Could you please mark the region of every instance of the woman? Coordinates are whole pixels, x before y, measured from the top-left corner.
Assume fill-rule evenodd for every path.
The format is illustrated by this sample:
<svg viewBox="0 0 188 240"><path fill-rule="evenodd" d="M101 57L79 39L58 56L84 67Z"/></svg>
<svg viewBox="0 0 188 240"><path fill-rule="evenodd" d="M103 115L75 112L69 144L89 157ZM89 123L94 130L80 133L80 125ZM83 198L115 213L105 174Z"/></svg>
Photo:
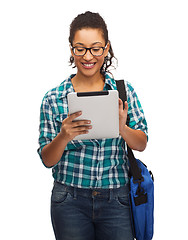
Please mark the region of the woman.
<svg viewBox="0 0 188 240"><path fill-rule="evenodd" d="M123 110L123 102L119 99L119 137L115 139L97 139L78 141L72 139L81 134L86 134L92 127L92 122L89 120L72 121L83 113L79 112L68 115L67 94L74 91L77 92L98 91L116 89L115 80L107 74L108 68L112 65L112 61L114 56L111 45L108 38L108 31L105 23L102 17L96 13L87 12L77 16L71 24L69 41L71 49L71 56L70 61L77 69L77 73L65 80L57 87L49 91L44 98L41 107L39 147L38 151L45 166L52 169L54 180L54 185L51 200L51 213L53 229L57 240L116 240L133 239L130 216L130 210L128 197L129 187L129 183L126 150L126 143L134 150L143 151L147 143L147 125L141 105L133 88L129 83L125 82L128 99ZM127 115L129 113L130 121L129 126L126 125Z"/></svg>

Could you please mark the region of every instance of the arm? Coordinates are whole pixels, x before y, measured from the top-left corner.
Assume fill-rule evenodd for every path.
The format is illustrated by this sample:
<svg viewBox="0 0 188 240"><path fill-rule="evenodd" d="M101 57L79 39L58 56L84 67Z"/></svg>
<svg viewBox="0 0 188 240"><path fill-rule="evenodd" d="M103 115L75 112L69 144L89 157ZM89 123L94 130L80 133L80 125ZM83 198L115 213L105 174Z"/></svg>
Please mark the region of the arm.
<svg viewBox="0 0 188 240"><path fill-rule="evenodd" d="M145 147L146 149L147 142L147 138L146 134L142 131L140 130L136 130L132 129L126 125L127 115L128 109L128 105L126 101L125 104L125 109L123 109L123 103L119 98L119 128L120 134L125 141L129 146L131 149L139 151L144 151Z"/></svg>
<svg viewBox="0 0 188 240"><path fill-rule="evenodd" d="M41 154L43 162L46 167L51 167L55 165L59 162L67 144L67 143L63 137L62 138L61 133L59 133L51 142L43 147Z"/></svg>
<svg viewBox="0 0 188 240"><path fill-rule="evenodd" d="M125 124L123 131L122 130L121 135L131 149L139 151L144 151L146 147L147 143L147 138L145 134L145 133L140 130L135 130L130 128L126 125Z"/></svg>

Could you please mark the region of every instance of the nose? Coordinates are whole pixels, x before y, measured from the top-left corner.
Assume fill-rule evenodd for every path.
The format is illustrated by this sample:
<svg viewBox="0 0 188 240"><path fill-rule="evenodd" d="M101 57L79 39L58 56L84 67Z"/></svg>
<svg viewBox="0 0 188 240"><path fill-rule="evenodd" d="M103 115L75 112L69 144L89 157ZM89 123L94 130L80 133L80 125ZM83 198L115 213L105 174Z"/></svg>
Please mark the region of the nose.
<svg viewBox="0 0 188 240"><path fill-rule="evenodd" d="M93 57L93 56L89 50L88 48L87 50L84 56L83 55L84 60L87 60L88 61L92 59Z"/></svg>

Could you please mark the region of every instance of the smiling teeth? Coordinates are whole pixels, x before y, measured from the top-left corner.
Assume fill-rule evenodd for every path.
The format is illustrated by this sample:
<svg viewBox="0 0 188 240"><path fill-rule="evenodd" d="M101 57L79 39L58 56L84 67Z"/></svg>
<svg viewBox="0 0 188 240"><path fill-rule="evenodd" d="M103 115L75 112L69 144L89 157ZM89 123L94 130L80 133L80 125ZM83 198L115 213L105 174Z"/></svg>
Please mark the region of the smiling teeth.
<svg viewBox="0 0 188 240"><path fill-rule="evenodd" d="M89 67L93 66L94 64L95 63L91 64L83 64L84 66Z"/></svg>

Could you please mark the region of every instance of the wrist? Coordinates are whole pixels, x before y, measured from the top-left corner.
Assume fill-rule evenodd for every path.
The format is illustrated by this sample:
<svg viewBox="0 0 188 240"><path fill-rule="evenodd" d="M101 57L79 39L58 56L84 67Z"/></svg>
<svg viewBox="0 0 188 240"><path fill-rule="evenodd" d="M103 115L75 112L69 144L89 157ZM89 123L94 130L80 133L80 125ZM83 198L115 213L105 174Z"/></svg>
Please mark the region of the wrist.
<svg viewBox="0 0 188 240"><path fill-rule="evenodd" d="M127 124L126 126L125 124L120 130L120 135L124 138L125 138L128 128Z"/></svg>
<svg viewBox="0 0 188 240"><path fill-rule="evenodd" d="M59 135L58 133L59 138L63 145L67 145L69 141L71 141L68 137L64 136L66 135L61 132L63 131L60 131Z"/></svg>

